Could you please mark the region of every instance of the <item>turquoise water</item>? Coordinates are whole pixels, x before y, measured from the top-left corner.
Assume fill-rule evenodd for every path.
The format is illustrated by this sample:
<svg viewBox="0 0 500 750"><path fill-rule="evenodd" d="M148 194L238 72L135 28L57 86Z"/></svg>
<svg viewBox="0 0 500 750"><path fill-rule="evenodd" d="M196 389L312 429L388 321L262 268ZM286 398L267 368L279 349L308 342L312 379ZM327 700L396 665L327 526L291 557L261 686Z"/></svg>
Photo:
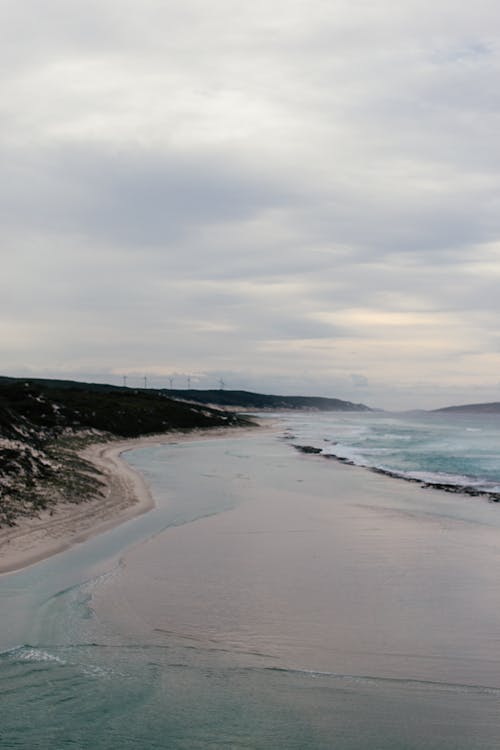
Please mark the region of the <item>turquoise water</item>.
<svg viewBox="0 0 500 750"><path fill-rule="evenodd" d="M89 645L47 650L26 648L1 656L2 748L94 748L98 750L125 748L170 748L192 750L199 748L270 748L366 750L409 750L416 747L431 750L492 750L497 747L500 730L498 711L500 691L346 678L231 667L227 667L217 656L202 654L191 655L173 650L135 646L108 649Z"/></svg>
<svg viewBox="0 0 500 750"><path fill-rule="evenodd" d="M333 474L330 464L297 454L278 436L257 433L254 437L142 449L128 454L129 463L143 471L154 491L158 509L21 573L0 578L0 698L1 702L0 747L29 749L200 748L298 748L352 750L492 750L500 745L500 668L495 680L500 619L491 597L496 582L490 571L498 562L498 508L472 497L453 505L453 500L431 492L399 499L397 480L384 479L371 501L416 516L421 511L426 524L414 523L388 552L382 525L364 524L364 509L351 529L349 522L356 509L346 500L334 510L344 526L335 538L340 562L322 571L317 562L321 547L315 536L311 547L294 544L303 566L311 566L310 582L319 587L312 612L285 597L284 610L273 609L279 593L302 590L300 580L272 587L248 572L267 553L262 569L273 579L272 564L279 565L281 528L276 525L281 507L290 507L288 518L294 534L326 505L312 505L316 497L328 504L331 486L349 487L351 473ZM378 585L397 595L390 618L370 600L365 611L374 615L365 634L377 628L390 646L392 636L404 642L407 620L396 621L407 591L412 593L411 617L418 620L416 632L429 627L431 607L450 610L449 638L431 634L418 645L425 653L425 666L409 670L407 654L397 677L375 666L384 662L384 652L359 642L355 670L333 669L342 660L333 653L325 658L325 669L308 668L307 651L296 633L309 632L308 622L288 636L289 620L279 623L282 610L312 621L327 617L324 633L340 627L340 600L346 624L351 593L342 586L353 576L360 591L362 574L367 594ZM263 603L262 612L253 610L251 628L240 621L239 648L226 638L218 639L211 622L210 638L198 637L204 623L189 621L183 604L187 582L197 581L201 610L222 623L224 592L216 590L208 567L217 550L224 566L227 540L237 527L212 524L243 510L268 546L255 547L256 560L249 558L247 537L232 547L227 580L221 582L229 597L226 609L254 601ZM358 431L356 448L374 442L387 426L360 419L316 422L309 417L290 420L288 427L305 438L336 439ZM452 633L455 616L470 616L468 598L473 590L486 611L476 604L470 642L461 640L468 626ZM275 641L272 658L264 647L282 627L288 650L284 657ZM362 554L345 563L344 538L350 550L362 531ZM323 611L320 606L331 577L336 583L335 600ZM413 543L417 549L429 538L425 556L401 562ZM205 539L201 567L185 573ZM184 535L175 556L167 555L178 539L176 529L193 532ZM448 524L435 532L427 525L430 515ZM296 514L305 487L309 493L303 517ZM139 594L147 604L146 611L130 609ZM360 474L363 489L380 479ZM315 665L322 652L322 637L315 644ZM176 629L163 629L164 610ZM470 543L471 555L464 560L463 539ZM276 493L283 493L276 511L271 508ZM450 428L449 439L464 443L464 430L455 439ZM307 655L293 659L294 644ZM149 585L154 602L140 588ZM465 681L456 677L460 670L470 676ZM431 588L429 564L435 570ZM474 442L478 432L465 432Z"/></svg>
<svg viewBox="0 0 500 750"><path fill-rule="evenodd" d="M308 414L291 419L290 429L295 437L294 442L320 448L325 456L331 455L348 459L361 466L380 468L399 473L402 477L415 478L431 482L440 482L466 486L486 491L500 492L500 418L496 415L424 414L402 415L376 413L368 414L321 415L312 419Z"/></svg>

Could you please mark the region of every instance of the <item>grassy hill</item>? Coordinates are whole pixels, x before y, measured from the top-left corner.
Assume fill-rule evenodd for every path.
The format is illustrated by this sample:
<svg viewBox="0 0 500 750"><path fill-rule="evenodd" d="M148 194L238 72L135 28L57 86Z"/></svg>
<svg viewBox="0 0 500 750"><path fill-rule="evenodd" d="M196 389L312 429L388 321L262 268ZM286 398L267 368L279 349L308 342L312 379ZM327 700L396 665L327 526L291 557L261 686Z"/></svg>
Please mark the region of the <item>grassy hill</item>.
<svg viewBox="0 0 500 750"><path fill-rule="evenodd" d="M242 391L216 390L175 390L135 389L109 385L57 380L0 377L0 525L14 525L17 517L36 514L39 510L52 507L58 500L77 502L99 495L104 483L95 468L80 457L78 451L86 442L118 437L128 438L175 430L246 425L252 422L232 412L236 410L256 411L270 410L371 411L367 406L337 399L314 397L269 395Z"/></svg>
<svg viewBox="0 0 500 750"><path fill-rule="evenodd" d="M168 398L161 392L57 381L45 381L2 378L0 382L0 525L13 525L18 515L31 515L54 504L59 499L77 503L99 493L102 483L94 468L78 456L77 450L88 441L118 437L127 438L176 430L244 425L251 423L247 419L202 405L187 404Z"/></svg>
<svg viewBox="0 0 500 750"><path fill-rule="evenodd" d="M203 404L210 404L222 407L228 407L247 410L306 410L329 411L372 411L369 407L365 405L334 398L299 396L287 396L262 394L245 391L225 390L170 389L162 391L171 397Z"/></svg>

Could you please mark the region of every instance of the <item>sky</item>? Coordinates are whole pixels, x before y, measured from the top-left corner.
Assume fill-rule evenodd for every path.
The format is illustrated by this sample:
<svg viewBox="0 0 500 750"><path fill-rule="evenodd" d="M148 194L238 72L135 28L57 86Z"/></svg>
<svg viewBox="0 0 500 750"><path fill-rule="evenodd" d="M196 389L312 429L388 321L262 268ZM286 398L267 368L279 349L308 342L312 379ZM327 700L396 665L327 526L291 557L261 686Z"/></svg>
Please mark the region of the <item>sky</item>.
<svg viewBox="0 0 500 750"><path fill-rule="evenodd" d="M495 0L458 5L455 0L266 0L25 0L0 2L0 144L1 176L0 371L2 375L56 377L138 385L186 387L220 387L275 393L331 396L391 410L500 400L500 7Z"/></svg>

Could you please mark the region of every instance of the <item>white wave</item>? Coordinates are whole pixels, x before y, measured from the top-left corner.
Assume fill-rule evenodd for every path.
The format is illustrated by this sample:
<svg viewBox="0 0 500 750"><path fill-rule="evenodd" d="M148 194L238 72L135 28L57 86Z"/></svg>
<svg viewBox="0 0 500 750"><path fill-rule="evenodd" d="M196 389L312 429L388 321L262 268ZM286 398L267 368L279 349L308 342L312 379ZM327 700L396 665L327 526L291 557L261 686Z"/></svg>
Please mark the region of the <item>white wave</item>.
<svg viewBox="0 0 500 750"><path fill-rule="evenodd" d="M14 653L25 647L22 643L21 645L17 645L6 649L0 650L0 656L5 656Z"/></svg>
<svg viewBox="0 0 500 750"><path fill-rule="evenodd" d="M371 437L371 439L379 440L383 441L388 440L394 441L409 442L414 441L416 436L414 435L403 434L391 433L380 433L378 434L374 433Z"/></svg>
<svg viewBox="0 0 500 750"><path fill-rule="evenodd" d="M435 485L449 485L477 490L483 492L500 492L500 487L498 484L483 478L472 477L468 475L451 474L442 472L409 471L395 470L389 469L392 473L404 479L413 479L426 484ZM383 466L377 466L382 470L388 470Z"/></svg>
<svg viewBox="0 0 500 750"><path fill-rule="evenodd" d="M102 667L91 663L81 666L81 670L84 675L93 678L98 679L102 679L114 676L118 674L115 670L107 668Z"/></svg>
<svg viewBox="0 0 500 750"><path fill-rule="evenodd" d="M322 455L335 457L349 460L358 465L366 465L361 452L354 448L347 446L337 444L330 449L326 448L322 450Z"/></svg>
<svg viewBox="0 0 500 750"><path fill-rule="evenodd" d="M70 662L45 649L24 645L20 645L2 652L0 654L10 655L18 661L33 663L52 663L62 665L69 665L80 669L82 673L86 676L97 679L107 678L117 674L114 670L91 663L87 663L79 664L75 662Z"/></svg>
<svg viewBox="0 0 500 750"><path fill-rule="evenodd" d="M479 423L468 426L452 421L436 423L430 419L413 420L402 417L397 419L374 415L313 415L304 420L291 417L287 425L295 436L294 443L318 448L323 456L342 459L363 467L377 469L408 479L434 484L446 484L463 486L483 492L498 492L500 484L500 425L482 427Z"/></svg>
<svg viewBox="0 0 500 750"><path fill-rule="evenodd" d="M465 475L457 474L450 474L442 472L411 471L413 472L404 472L404 475L429 483L443 483L464 486L462 485L473 486L480 486L484 484L484 480L482 480Z"/></svg>
<svg viewBox="0 0 500 750"><path fill-rule="evenodd" d="M380 447L374 448L376 447L369 448L363 447L359 449L355 449L359 454L361 456L373 456L390 455L394 455L396 449L389 447Z"/></svg>
<svg viewBox="0 0 500 750"><path fill-rule="evenodd" d="M67 662L58 656L43 649L27 646L23 646L15 650L17 659L28 662L35 662L39 663L46 662L54 662L63 665L67 664Z"/></svg>

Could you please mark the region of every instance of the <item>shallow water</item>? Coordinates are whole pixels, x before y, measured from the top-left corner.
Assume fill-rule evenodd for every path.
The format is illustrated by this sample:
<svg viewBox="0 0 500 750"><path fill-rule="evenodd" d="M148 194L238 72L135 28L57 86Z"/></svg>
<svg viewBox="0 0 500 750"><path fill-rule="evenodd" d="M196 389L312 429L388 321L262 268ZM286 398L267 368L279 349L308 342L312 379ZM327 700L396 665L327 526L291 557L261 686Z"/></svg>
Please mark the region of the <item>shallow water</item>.
<svg viewBox="0 0 500 750"><path fill-rule="evenodd" d="M1 748L290 748L389 749L490 750L500 745L500 616L498 584L500 508L481 499L448 495L296 453L286 442L263 432L252 437L148 448L128 454L128 460L146 474L158 502L157 510L26 571L0 579L1 628Z"/></svg>
<svg viewBox="0 0 500 750"><path fill-rule="evenodd" d="M63 748L69 747L107 749L140 747L145 748L302 748L359 750L428 748L432 750L464 750L497 748L500 729L498 715L499 692L422 683L394 682L266 670L225 664L218 655L185 652L167 648L136 646L106 648L86 645L55 649L48 652L26 649L2 657L2 748Z"/></svg>

